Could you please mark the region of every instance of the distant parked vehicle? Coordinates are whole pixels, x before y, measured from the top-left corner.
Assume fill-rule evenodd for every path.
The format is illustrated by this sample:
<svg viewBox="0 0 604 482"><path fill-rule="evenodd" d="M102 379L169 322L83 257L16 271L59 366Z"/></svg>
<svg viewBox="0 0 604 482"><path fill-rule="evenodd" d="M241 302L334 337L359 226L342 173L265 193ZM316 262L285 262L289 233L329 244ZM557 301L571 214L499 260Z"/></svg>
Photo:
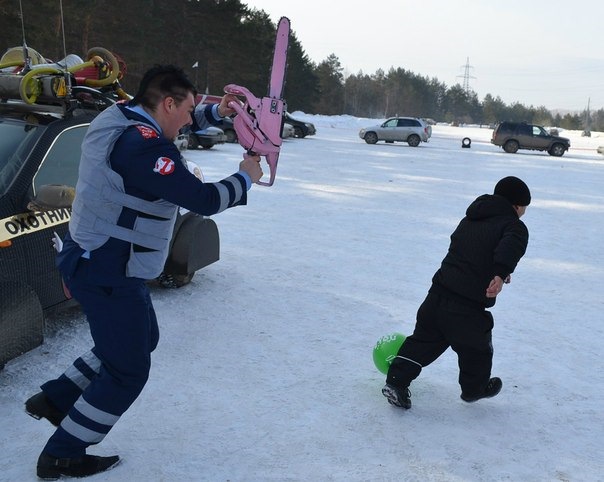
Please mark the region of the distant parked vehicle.
<svg viewBox="0 0 604 482"><path fill-rule="evenodd" d="M224 142L231 143L238 143L238 137L235 131L233 121L230 117L227 117L221 120L218 126L221 130L222 129L226 137L226 141Z"/></svg>
<svg viewBox="0 0 604 482"><path fill-rule="evenodd" d="M285 114L285 121L293 126L294 130L294 137L299 138L303 138L310 135L315 135L317 131L313 123L307 122L302 121L294 118L287 112Z"/></svg>
<svg viewBox="0 0 604 482"><path fill-rule="evenodd" d="M498 124L494 130L492 136L491 143L502 147L505 152L511 153L515 153L520 149L547 151L550 155L558 157L562 156L570 147L570 139L548 133L543 126L531 124L505 121Z"/></svg>
<svg viewBox="0 0 604 482"><path fill-rule="evenodd" d="M422 141L426 143L431 136L432 131L431 127L421 119L409 117L395 117L387 120L380 125L373 126L359 130L359 137L369 144L374 144L381 140L389 143L396 142L406 142L413 147L417 147Z"/></svg>
<svg viewBox="0 0 604 482"><path fill-rule="evenodd" d="M185 134L180 133L174 141L175 144L181 152L187 149L188 145L188 136Z"/></svg>
<svg viewBox="0 0 604 482"><path fill-rule="evenodd" d="M287 122L283 122L282 130L281 135L282 139L290 138L295 136L295 130L293 125Z"/></svg>
<svg viewBox="0 0 604 482"><path fill-rule="evenodd" d="M188 131L188 149L196 149L200 147L204 149L211 149L214 145L224 143L227 141L227 137L222 129L212 126L210 126L205 129L193 132L194 131Z"/></svg>

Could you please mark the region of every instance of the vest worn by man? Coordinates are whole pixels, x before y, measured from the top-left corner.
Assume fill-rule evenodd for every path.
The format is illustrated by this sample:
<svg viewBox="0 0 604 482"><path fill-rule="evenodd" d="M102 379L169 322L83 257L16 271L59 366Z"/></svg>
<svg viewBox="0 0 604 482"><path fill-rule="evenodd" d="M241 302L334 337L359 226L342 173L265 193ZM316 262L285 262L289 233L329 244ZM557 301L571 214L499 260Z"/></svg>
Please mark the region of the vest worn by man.
<svg viewBox="0 0 604 482"><path fill-rule="evenodd" d="M87 251L92 251L102 246L111 237L132 243L147 249L135 251L131 245L125 276L146 279L153 279L161 273L168 254L170 241L178 209L176 205L161 199L156 201L148 201L126 194L122 177L110 168L110 155L116 141L127 128L133 125L141 125L141 122L127 119L116 105L105 110L92 122L82 145L82 155L69 229L72 238L82 248ZM131 208L139 213L132 229L117 225L118 219L124 207ZM154 129L149 124L145 126Z"/></svg>

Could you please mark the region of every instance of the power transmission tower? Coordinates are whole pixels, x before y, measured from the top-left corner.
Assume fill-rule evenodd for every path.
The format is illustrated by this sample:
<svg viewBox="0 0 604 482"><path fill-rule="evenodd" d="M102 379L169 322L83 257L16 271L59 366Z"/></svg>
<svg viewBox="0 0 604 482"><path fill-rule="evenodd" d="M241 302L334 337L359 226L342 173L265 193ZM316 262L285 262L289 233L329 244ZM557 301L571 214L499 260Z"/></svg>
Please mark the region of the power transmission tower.
<svg viewBox="0 0 604 482"><path fill-rule="evenodd" d="M476 79L476 77L470 75L470 69L474 67L469 64L469 57L467 57L467 60L465 66L461 66L461 68L464 68L464 73L463 75L459 75L456 77L463 77L463 89L468 95L470 92L469 79Z"/></svg>

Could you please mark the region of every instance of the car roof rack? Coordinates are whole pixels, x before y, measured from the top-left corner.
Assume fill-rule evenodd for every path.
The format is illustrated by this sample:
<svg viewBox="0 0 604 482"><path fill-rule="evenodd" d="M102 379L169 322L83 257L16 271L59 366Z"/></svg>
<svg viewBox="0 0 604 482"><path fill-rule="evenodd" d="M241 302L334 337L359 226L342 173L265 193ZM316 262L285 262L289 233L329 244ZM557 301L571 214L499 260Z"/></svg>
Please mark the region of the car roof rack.
<svg viewBox="0 0 604 482"><path fill-rule="evenodd" d="M68 117L77 108L101 110L120 100L128 100L132 98L123 89L119 81L124 75L126 68L125 62L108 50L100 47L89 49L86 62L76 55L72 54L57 62L49 62L33 49L17 47L8 50L0 59L0 103L10 105L15 108L16 103L25 104L24 109L30 106L33 111L54 111Z"/></svg>

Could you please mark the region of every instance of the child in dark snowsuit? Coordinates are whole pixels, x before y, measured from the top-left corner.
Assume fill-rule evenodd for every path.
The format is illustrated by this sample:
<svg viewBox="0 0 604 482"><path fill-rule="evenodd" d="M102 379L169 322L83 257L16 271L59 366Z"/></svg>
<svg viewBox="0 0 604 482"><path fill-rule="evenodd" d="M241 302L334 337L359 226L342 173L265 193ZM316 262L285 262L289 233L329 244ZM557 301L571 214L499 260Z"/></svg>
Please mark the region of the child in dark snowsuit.
<svg viewBox="0 0 604 482"><path fill-rule="evenodd" d="M504 283L510 283L510 275L525 252L528 242L528 231L524 223L520 220L531 200L529 188L522 180L511 176L502 179L498 182L492 195L486 194L480 196L469 206L464 217L452 235L448 252L434 276L428 294L418 311L414 333L406 339L389 369L383 393L390 404L407 409L411 407L409 385L420 373L422 368L433 362L450 346L458 356L461 397L466 403L497 395L502 387L501 379L491 376L493 350L491 339L493 318L487 308L492 307Z"/></svg>

